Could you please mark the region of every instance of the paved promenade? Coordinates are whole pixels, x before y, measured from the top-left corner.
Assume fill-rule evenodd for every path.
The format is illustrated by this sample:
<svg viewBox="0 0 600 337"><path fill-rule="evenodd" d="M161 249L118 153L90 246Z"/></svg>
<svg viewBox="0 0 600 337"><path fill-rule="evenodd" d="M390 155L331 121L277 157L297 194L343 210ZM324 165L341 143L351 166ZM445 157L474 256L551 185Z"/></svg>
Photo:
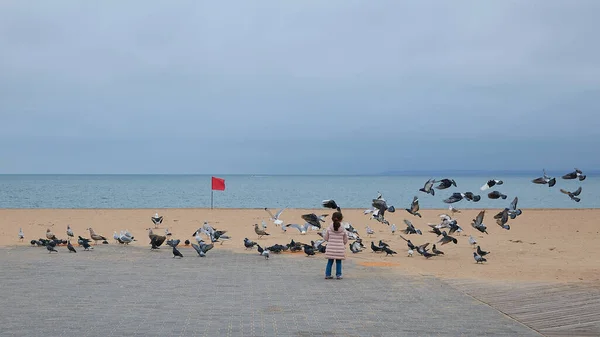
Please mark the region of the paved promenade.
<svg viewBox="0 0 600 337"><path fill-rule="evenodd" d="M100 245L92 251L69 254L66 247L58 247L59 253L48 254L45 248L25 247L0 247L0 296L4 305L0 307L0 336L296 336L540 336L536 332L435 278L392 274L384 268L358 266L347 260L344 280L323 280L324 257L273 256L268 261L256 254L236 254L217 247L200 259L192 248L181 247L184 259L173 259L168 246L154 252L142 245L134 246Z"/></svg>

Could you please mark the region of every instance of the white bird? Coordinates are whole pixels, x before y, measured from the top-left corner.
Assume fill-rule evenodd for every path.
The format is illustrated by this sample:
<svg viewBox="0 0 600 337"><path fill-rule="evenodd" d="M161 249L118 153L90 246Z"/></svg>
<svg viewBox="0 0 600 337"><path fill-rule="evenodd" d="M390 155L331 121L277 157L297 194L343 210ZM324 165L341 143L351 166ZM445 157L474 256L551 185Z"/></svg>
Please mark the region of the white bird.
<svg viewBox="0 0 600 337"><path fill-rule="evenodd" d="M397 229L397 228L395 224L392 224L391 227L391 231L393 235Z"/></svg>
<svg viewBox="0 0 600 337"><path fill-rule="evenodd" d="M477 244L477 242L475 238L471 235L469 237L469 242L472 246L473 245Z"/></svg>
<svg viewBox="0 0 600 337"><path fill-rule="evenodd" d="M408 251L408 257L412 257L413 255L413 251L414 250L410 249Z"/></svg>
<svg viewBox="0 0 600 337"><path fill-rule="evenodd" d="M171 236L172 235L171 231L170 233L168 228L166 228L165 231L165 236Z"/></svg>
<svg viewBox="0 0 600 337"><path fill-rule="evenodd" d="M123 235L129 237L129 238L133 238L133 235L126 229L123 233Z"/></svg>
<svg viewBox="0 0 600 337"><path fill-rule="evenodd" d="M462 212L451 205L449 205L449 210L452 214L456 213L460 213Z"/></svg>
<svg viewBox="0 0 600 337"><path fill-rule="evenodd" d="M196 241L199 243L203 242L203 240L201 236L200 235L200 231L198 231L194 234L196 234L195 237Z"/></svg>
<svg viewBox="0 0 600 337"><path fill-rule="evenodd" d="M127 235L125 232L121 231L119 236L119 240L118 241L122 242L127 245L133 241L135 241L132 237Z"/></svg>
<svg viewBox="0 0 600 337"><path fill-rule="evenodd" d="M118 235L116 231L114 231L113 236L113 237L116 243L117 242L118 242L120 237L119 233Z"/></svg>
<svg viewBox="0 0 600 337"><path fill-rule="evenodd" d="M262 256L266 257L264 258L268 260L270 255L270 251L268 249L264 249L262 253L261 252L261 256Z"/></svg>
<svg viewBox="0 0 600 337"><path fill-rule="evenodd" d="M287 224L286 227L289 228L295 228L300 231L300 232L303 236L308 231L310 227L314 227L312 225L307 222L303 225L295 224Z"/></svg>
<svg viewBox="0 0 600 337"><path fill-rule="evenodd" d="M372 229L367 225L366 228L366 232L368 236L369 234L369 236L374 234L374 230Z"/></svg>
<svg viewBox="0 0 600 337"><path fill-rule="evenodd" d="M74 237L74 234L71 228L70 229L70 225L68 225L67 228L66 233L68 237Z"/></svg>
<svg viewBox="0 0 600 337"><path fill-rule="evenodd" d="M21 242L24 238L24 234L21 227L20 229L19 227L19 231L18 236L20 241L21 239Z"/></svg>
<svg viewBox="0 0 600 337"><path fill-rule="evenodd" d="M280 217L282 213L287 207L281 209L274 215L266 208L263 209L270 215L270 220L274 222L275 225L282 225L283 223L283 222L280 218ZM265 226L264 228L266 228Z"/></svg>
<svg viewBox="0 0 600 337"><path fill-rule="evenodd" d="M262 219L261 224L263 229L267 229L267 225L265 221L263 220Z"/></svg>
<svg viewBox="0 0 600 337"><path fill-rule="evenodd" d="M369 208L371 209L367 209L363 211L363 214L366 215L374 212L376 210L373 208Z"/></svg>

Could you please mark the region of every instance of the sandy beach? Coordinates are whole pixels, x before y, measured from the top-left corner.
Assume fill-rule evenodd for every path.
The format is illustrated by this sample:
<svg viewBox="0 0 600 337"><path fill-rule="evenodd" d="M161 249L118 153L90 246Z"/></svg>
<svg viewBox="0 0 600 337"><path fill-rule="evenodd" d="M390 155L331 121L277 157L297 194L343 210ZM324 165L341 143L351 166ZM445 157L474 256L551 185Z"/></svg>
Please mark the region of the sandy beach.
<svg viewBox="0 0 600 337"><path fill-rule="evenodd" d="M488 228L489 235L479 233L469 225L480 210L464 210L453 217L464 230L463 234L455 234L459 244L437 245L446 254L428 259L416 254L408 258L406 242L400 238L399 233L404 227L403 219L410 219L415 226L423 231L423 235L402 235L412 240L414 244L434 243L439 239L429 231L428 223L439 223L439 215L447 210L421 210L422 218L415 217L402 210L387 215L387 219L398 226L397 234L392 234L388 226L372 220L359 209L344 209L344 220L351 223L359 232L367 249L357 254L348 253L347 257L355 263L371 266L380 266L390 270L455 279L481 279L505 281L592 282L600 280L600 263L597 257L600 253L600 228L596 222L600 209L559 210L555 209L524 209L521 216L509 222L511 229L505 230L496 225L493 216L500 210L487 210L484 222ZM267 213L261 209L13 209L1 209L0 214L0 246L30 245L29 240L45 237L46 229L50 229L60 238L66 238L66 228L69 223L76 236L89 237L88 227L92 227L96 232L109 238L110 244L114 244L113 232L127 229L139 240L131 245L142 247L148 247L147 228L154 227L150 219L157 210L164 218L163 224L154 232L162 234L167 227L175 238L193 240L192 234L206 220L217 229L227 230L233 239L215 247L248 254L257 254L244 249L242 242L245 237L258 242L262 247L277 243L286 244L292 239L307 243L320 238L315 230L303 235L293 228L286 233L270 221ZM287 223L303 223L300 216L307 213L332 214L329 209L286 209L280 217ZM472 256L473 249L468 242L469 235L473 235L484 250L490 251L487 264L477 265ZM371 240L376 242L381 239L399 254L393 257L371 252L369 247ZM254 224L267 221L269 236L258 240L254 230ZM25 240L20 243L17 237L19 226L24 230ZM364 229L367 224L376 232L372 237L367 236ZM283 253L298 258L308 258L302 253ZM315 255L315 259L324 259L324 255Z"/></svg>

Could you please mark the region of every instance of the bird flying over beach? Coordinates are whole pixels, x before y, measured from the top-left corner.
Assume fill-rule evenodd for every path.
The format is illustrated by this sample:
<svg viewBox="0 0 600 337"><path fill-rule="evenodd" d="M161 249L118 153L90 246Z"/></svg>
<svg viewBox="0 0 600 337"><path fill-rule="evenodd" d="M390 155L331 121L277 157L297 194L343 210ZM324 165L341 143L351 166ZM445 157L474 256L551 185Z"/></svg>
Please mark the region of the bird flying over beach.
<svg viewBox="0 0 600 337"><path fill-rule="evenodd" d="M575 167L574 171L569 173L562 176L562 179L579 179L579 181L582 181L586 179L586 175L584 175L582 171L576 168Z"/></svg>
<svg viewBox="0 0 600 337"><path fill-rule="evenodd" d="M434 188L441 189L446 189L452 186L457 187L455 180L451 179L447 179L445 178L438 181L440 183Z"/></svg>
<svg viewBox="0 0 600 337"><path fill-rule="evenodd" d="M411 203L411 204L410 208L405 209L407 212L415 216L422 217L420 213L418 213L420 207L419 206L418 196L414 196L413 200Z"/></svg>
<svg viewBox="0 0 600 337"><path fill-rule="evenodd" d="M435 189L433 189L433 186L436 181L434 179L430 179L425 183L423 188L422 188L418 190L427 194L431 194L433 197L435 194Z"/></svg>
<svg viewBox="0 0 600 337"><path fill-rule="evenodd" d="M581 199L578 197L582 191L582 187L580 186L578 189L572 192L564 190L565 189L560 189L560 193L561 192L568 195L570 198L576 202L580 202Z"/></svg>
<svg viewBox="0 0 600 337"><path fill-rule="evenodd" d="M480 190L483 191L484 191L491 188L492 187L497 185L501 185L503 184L503 180L491 179L482 186L481 186Z"/></svg>
<svg viewBox="0 0 600 337"><path fill-rule="evenodd" d="M274 222L275 225L282 225L283 223L283 222L280 218L282 212L288 207L280 209L274 216L265 206L264 210L270 215L270 220Z"/></svg>
<svg viewBox="0 0 600 337"><path fill-rule="evenodd" d="M532 180L533 183L538 184L546 184L550 187L553 187L556 183L556 178L552 177L549 177L546 173L545 168L543 171L543 176Z"/></svg>

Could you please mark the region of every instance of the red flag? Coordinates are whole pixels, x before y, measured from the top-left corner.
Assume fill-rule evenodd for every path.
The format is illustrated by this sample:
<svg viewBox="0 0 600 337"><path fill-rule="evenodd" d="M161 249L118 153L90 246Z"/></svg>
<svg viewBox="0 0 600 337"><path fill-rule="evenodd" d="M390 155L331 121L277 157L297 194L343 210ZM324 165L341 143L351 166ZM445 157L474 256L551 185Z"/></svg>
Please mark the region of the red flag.
<svg viewBox="0 0 600 337"><path fill-rule="evenodd" d="M212 178L212 190L217 190L224 191L225 189L225 180L221 178L213 177Z"/></svg>

